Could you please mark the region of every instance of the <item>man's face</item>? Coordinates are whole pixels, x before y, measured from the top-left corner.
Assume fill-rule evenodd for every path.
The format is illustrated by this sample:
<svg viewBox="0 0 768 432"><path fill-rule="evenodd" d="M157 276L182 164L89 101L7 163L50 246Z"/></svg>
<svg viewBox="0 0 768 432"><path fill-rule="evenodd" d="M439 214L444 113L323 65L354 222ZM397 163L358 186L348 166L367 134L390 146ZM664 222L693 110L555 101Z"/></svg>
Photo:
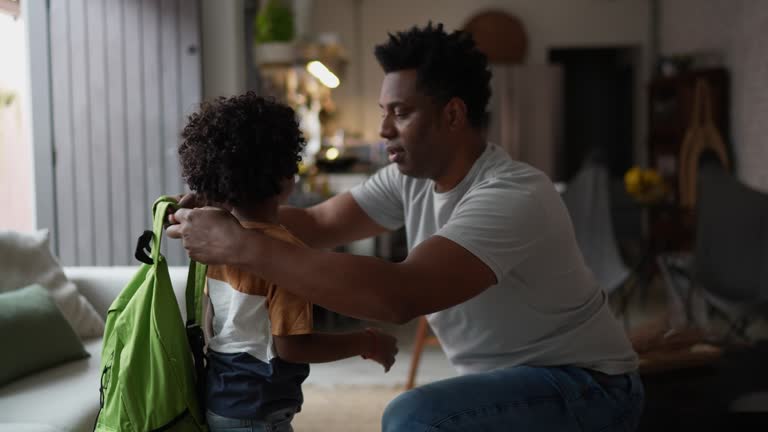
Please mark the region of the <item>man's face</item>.
<svg viewBox="0 0 768 432"><path fill-rule="evenodd" d="M406 175L419 178L436 178L440 173L441 161L445 159L448 149L444 146L441 127L441 109L433 100L417 87L417 70L403 70L386 74L382 84L379 103L382 111L382 120L380 130L380 136L385 139L390 161L396 163L400 171Z"/></svg>

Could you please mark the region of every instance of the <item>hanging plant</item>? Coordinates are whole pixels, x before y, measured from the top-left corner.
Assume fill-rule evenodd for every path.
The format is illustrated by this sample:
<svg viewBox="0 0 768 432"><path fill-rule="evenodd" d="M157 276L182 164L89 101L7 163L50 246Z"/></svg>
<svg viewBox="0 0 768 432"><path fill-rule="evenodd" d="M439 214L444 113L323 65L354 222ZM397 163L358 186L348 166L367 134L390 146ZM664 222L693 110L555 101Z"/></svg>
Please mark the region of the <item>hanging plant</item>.
<svg viewBox="0 0 768 432"><path fill-rule="evenodd" d="M274 42L288 42L293 40L294 36L294 21L292 9L279 0L269 0L256 17L256 32L255 39L257 43Z"/></svg>

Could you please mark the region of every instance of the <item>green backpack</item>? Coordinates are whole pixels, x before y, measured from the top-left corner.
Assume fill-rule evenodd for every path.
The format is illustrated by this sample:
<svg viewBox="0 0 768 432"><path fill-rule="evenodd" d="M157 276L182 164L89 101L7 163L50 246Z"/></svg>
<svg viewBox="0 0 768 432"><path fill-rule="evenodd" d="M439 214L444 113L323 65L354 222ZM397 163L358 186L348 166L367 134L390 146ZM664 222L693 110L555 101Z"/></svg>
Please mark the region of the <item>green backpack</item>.
<svg viewBox="0 0 768 432"><path fill-rule="evenodd" d="M152 431L207 431L203 403L204 399L203 336L200 326L202 314L201 298L205 281L206 266L191 261L187 280L186 297L188 322L185 328L173 289L166 260L159 252L167 210L176 206L175 199L161 196L153 205L154 232L146 231L139 240L136 257L145 263L108 309L101 361L100 410L94 427L95 431L147 432ZM151 259L145 254L144 249L151 250Z"/></svg>

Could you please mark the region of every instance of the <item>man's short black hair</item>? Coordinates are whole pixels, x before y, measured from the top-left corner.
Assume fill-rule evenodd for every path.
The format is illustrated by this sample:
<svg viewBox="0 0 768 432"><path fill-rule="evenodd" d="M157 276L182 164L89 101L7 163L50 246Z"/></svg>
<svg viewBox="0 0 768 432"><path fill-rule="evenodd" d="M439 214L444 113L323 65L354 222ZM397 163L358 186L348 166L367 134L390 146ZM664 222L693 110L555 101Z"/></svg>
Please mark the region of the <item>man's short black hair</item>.
<svg viewBox="0 0 768 432"><path fill-rule="evenodd" d="M386 43L376 46L374 53L385 73L411 69L418 70L418 86L439 103L444 104L454 97L462 99L466 105L470 124L476 128L481 129L487 126L489 115L486 110L491 94L490 83L491 75L486 56L477 49L474 41L469 33L458 31L448 34L443 29L443 24L432 25L431 21L425 28L414 27L407 31L389 35L389 39Z"/></svg>
<svg viewBox="0 0 768 432"><path fill-rule="evenodd" d="M191 114L182 133L183 140L178 149L183 177L189 187L206 201L212 203L227 203L235 206L259 202L279 194L281 190L281 181L296 174L305 142L293 110L289 107L257 95L253 91L242 95L229 98L220 97L212 101L202 103L198 112Z"/></svg>

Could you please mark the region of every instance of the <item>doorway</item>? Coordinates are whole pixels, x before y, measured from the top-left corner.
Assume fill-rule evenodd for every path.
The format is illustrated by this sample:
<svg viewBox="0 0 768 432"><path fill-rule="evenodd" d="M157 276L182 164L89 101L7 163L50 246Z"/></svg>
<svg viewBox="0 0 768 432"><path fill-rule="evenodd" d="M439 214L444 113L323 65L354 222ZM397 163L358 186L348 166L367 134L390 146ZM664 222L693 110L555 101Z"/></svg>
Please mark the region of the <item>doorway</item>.
<svg viewBox="0 0 768 432"><path fill-rule="evenodd" d="M561 66L562 74L562 138L556 164L557 168L556 179L567 184L572 180L587 158L594 158L607 168L610 209L614 234L624 257L630 262L636 262L640 253L643 235L642 210L626 193L623 180L624 175L635 163L634 159L636 118L635 114L637 81L640 71L641 48L637 47L592 47L588 48L558 48L549 51L549 62Z"/></svg>
<svg viewBox="0 0 768 432"><path fill-rule="evenodd" d="M598 157L606 165L613 179L622 177L633 164L634 132L635 80L638 67L639 49L630 47L595 48L561 48L549 50L549 62L560 65L563 71L562 118L563 134L562 149L558 163L558 180L569 181L578 171L587 156Z"/></svg>

